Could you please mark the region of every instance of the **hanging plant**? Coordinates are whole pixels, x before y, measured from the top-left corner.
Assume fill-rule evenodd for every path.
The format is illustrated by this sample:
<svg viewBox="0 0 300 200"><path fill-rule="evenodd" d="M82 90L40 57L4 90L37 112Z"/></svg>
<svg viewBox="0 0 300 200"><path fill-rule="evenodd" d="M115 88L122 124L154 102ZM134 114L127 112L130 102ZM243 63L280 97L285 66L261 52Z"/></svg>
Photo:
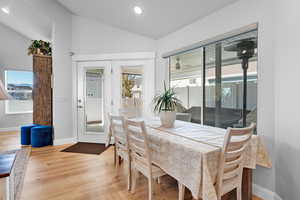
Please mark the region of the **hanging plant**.
<svg viewBox="0 0 300 200"><path fill-rule="evenodd" d="M29 46L28 51L28 55L40 55L51 56L52 54L52 49L51 44L52 43L41 40L32 40L32 44Z"/></svg>

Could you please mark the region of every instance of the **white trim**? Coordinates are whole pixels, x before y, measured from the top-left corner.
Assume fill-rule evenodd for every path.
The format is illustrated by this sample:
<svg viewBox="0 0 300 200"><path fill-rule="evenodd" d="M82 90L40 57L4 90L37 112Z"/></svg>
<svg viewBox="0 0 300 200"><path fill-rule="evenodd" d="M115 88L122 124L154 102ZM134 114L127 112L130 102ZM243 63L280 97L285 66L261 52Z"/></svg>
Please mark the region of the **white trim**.
<svg viewBox="0 0 300 200"><path fill-rule="evenodd" d="M130 60L153 60L155 66L155 62L156 54L155 52L134 52L130 53L121 53L105 54L83 55L76 55L72 56L72 62L73 90L73 99L72 104L73 116L73 132L74 136L77 142L78 140L78 121L77 116L78 118L77 107L77 91L77 82L78 84L77 77L77 68L78 63L88 61L109 61ZM154 68L154 74L155 72L155 67Z"/></svg>
<svg viewBox="0 0 300 200"><path fill-rule="evenodd" d="M73 90L72 95L73 99L72 102L72 106L73 128L73 135L76 139L76 142L78 139L78 123L77 116L78 112L77 107L77 101L78 97L77 92L77 63L78 62L74 61L72 63L72 88Z"/></svg>
<svg viewBox="0 0 300 200"><path fill-rule="evenodd" d="M274 193L274 200L282 200L282 198L276 193Z"/></svg>
<svg viewBox="0 0 300 200"><path fill-rule="evenodd" d="M20 115L33 114L33 111L26 111L22 112L6 112L5 115ZM6 105L7 107L7 104Z"/></svg>
<svg viewBox="0 0 300 200"><path fill-rule="evenodd" d="M265 200L282 200L282 199L279 195L274 192L270 190L260 186L256 184L253 184L253 194L259 197L264 199Z"/></svg>
<svg viewBox="0 0 300 200"><path fill-rule="evenodd" d="M123 53L105 54L101 54L83 55L74 55L72 58L73 61L78 61L76 62L83 61L96 61L115 60L128 60L147 59L155 59L155 52L135 52L133 53Z"/></svg>
<svg viewBox="0 0 300 200"><path fill-rule="evenodd" d="M19 131L20 127L8 127L6 128L0 128L0 132L6 132L15 131Z"/></svg>
<svg viewBox="0 0 300 200"><path fill-rule="evenodd" d="M55 139L53 143L55 145L53 146L68 144L76 143L77 142L77 138L64 138L62 139Z"/></svg>
<svg viewBox="0 0 300 200"><path fill-rule="evenodd" d="M223 34L218 35L209 39L204 40L175 50L168 52L162 54L162 58L166 58L186 52L197 49L215 42L223 40L226 38L230 38L235 36L241 34L252 31L258 29L258 23L254 23L249 25L248 25L234 30Z"/></svg>

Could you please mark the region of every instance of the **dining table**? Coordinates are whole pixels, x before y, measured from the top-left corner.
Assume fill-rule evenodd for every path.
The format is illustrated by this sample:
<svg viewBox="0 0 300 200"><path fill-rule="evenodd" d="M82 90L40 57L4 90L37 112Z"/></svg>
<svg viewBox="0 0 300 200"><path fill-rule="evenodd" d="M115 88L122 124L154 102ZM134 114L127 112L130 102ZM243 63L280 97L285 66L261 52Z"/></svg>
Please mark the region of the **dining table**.
<svg viewBox="0 0 300 200"><path fill-rule="evenodd" d="M188 122L176 120L173 128L168 128L162 127L159 118L136 118L137 121L144 120L146 125L148 140L150 143L151 155L152 161L169 175L190 190L194 199L213 200L217 200L217 195L214 184L216 179L219 166L221 152L226 132L226 129L209 126ZM245 151L245 156L243 178L243 200L251 200L252 196L252 170L259 166L271 168L272 164L262 137L258 135L253 135ZM111 134L109 132L107 144L110 143Z"/></svg>

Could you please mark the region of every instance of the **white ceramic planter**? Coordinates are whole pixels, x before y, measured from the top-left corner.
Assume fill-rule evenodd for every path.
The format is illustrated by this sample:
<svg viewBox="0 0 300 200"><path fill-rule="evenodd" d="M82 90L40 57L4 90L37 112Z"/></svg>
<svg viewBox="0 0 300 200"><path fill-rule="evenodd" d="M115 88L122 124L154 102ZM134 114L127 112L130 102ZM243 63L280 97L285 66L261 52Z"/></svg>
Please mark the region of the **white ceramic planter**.
<svg viewBox="0 0 300 200"><path fill-rule="evenodd" d="M160 117L161 125L166 128L169 128L174 127L174 123L176 119L176 112L172 111L161 111L160 113Z"/></svg>

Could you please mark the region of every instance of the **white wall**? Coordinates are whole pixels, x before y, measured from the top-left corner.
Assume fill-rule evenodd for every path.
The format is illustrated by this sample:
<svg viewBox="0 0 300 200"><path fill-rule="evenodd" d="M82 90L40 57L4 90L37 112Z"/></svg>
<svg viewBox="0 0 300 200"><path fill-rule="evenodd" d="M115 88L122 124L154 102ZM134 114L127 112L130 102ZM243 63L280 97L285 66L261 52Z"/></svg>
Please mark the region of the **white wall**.
<svg viewBox="0 0 300 200"><path fill-rule="evenodd" d="M72 87L72 67L71 58L69 54L71 51L72 21L72 17L71 13L55 1L51 0L28 0L27 2L34 8L39 11L50 20L52 21L53 27L52 33L53 53L53 73L54 77L53 100L53 120L55 135L55 140L59 139L63 139L77 137L73 135L73 115L72 106L73 102L72 95L73 90Z"/></svg>
<svg viewBox="0 0 300 200"><path fill-rule="evenodd" d="M170 51L223 34L250 24L258 22L259 26L258 34L259 39L258 49L259 47L258 70L258 134L264 137L273 162L275 163L275 153L274 142L275 138L274 119L275 110L274 81L274 37L273 39L275 24L273 21L273 16L274 9L269 0L241 0L216 12L163 38L158 41L158 55L156 75L156 86L157 90L160 90L162 86L162 81L167 79L167 72L166 61L161 59L161 54ZM259 168L254 171L254 183L259 185L272 191L275 191L275 166L271 169Z"/></svg>
<svg viewBox="0 0 300 200"><path fill-rule="evenodd" d="M300 193L300 147L299 143L300 139L300 133L299 129L300 119L299 113L300 113L299 101L300 103L299 82L300 69L299 66L300 42L300 29L299 24L300 14L299 10L300 4L299 0L290 0L288 1L278 0L274 3L278 3L276 12L277 16L274 20L274 24L276 21L276 53L274 57L275 61L275 89L275 99L276 117L275 121L276 133L276 154L277 158L276 163L276 192L285 200L295 200L299 199Z"/></svg>
<svg viewBox="0 0 300 200"><path fill-rule="evenodd" d="M72 51L76 54L90 54L113 53L134 52L149 51L155 51L156 47L155 44L155 40L113 27L88 18L73 16L72 19Z"/></svg>
<svg viewBox="0 0 300 200"><path fill-rule="evenodd" d="M32 71L32 57L27 55L27 49L31 42L30 39L27 38L8 27L0 24L0 79L4 84L5 73L4 71L8 69L19 70L27 70ZM5 105L4 101L0 101L0 129L6 129L15 128L25 124L29 124L32 123L32 114L13 114L5 115Z"/></svg>

